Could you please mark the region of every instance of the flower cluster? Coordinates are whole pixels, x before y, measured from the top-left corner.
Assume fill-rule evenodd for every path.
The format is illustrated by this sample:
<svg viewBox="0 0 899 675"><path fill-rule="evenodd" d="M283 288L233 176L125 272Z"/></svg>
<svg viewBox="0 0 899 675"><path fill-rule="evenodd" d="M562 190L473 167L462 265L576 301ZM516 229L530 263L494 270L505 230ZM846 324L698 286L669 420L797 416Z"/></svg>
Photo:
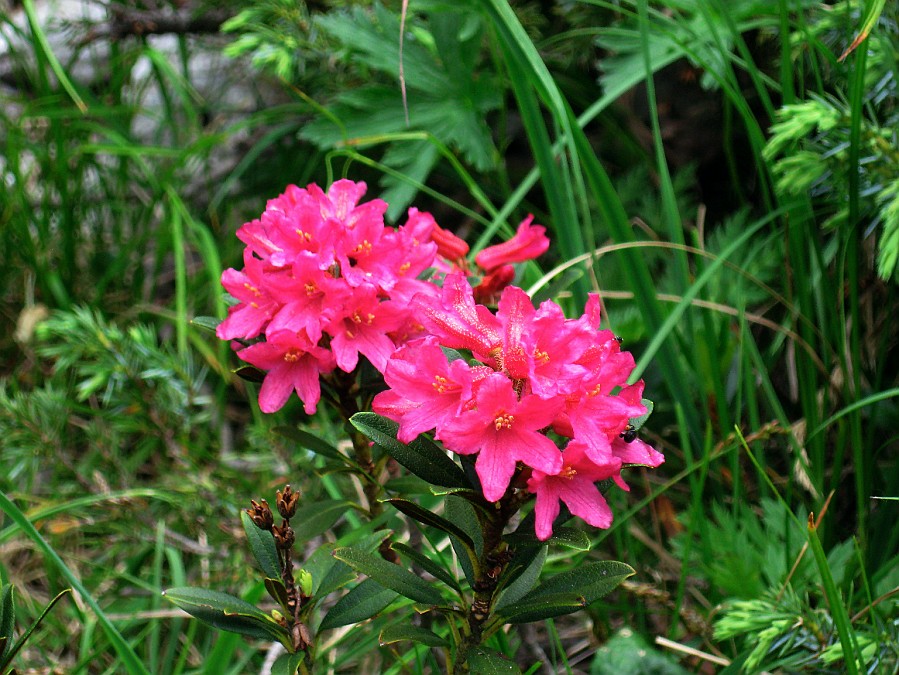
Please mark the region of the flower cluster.
<svg viewBox="0 0 899 675"><path fill-rule="evenodd" d="M592 294L580 319L566 319L559 305L547 300L537 310L522 289L510 285L502 291L496 313L476 303L472 288L463 275L449 274L440 295L417 295L412 302L428 334L404 344L390 359L383 374L390 389L377 395L373 410L400 423L398 439L406 442L431 429L447 448L461 455L476 455L475 466L485 498L494 502L502 498L513 483L536 494L536 534L542 541L549 537L562 500L571 512L596 527L609 527L613 516L595 482L610 478L627 490L619 472L624 465L659 466L664 457L639 439L624 439L630 419L647 413L641 401L643 383L626 384L635 362L609 330L599 330L599 299ZM450 359L444 348L467 350L476 360ZM563 450L551 439L550 430L565 444Z"/></svg>
<svg viewBox="0 0 899 675"><path fill-rule="evenodd" d="M550 246L544 229L526 217L511 240L482 250L470 266L467 243L437 225L431 215L411 207L405 225L394 229L383 223L387 204L380 199L360 203L366 184L340 179L326 192L314 184L304 189L292 186L268 204L260 218L242 226L236 234L246 245L243 270L225 270L221 283L237 301L216 332L221 339L231 340L243 360L267 372L258 397L263 412L277 412L295 390L309 415L315 412L321 396L321 379L338 369L350 374L364 356L383 376L389 388L374 399L374 411L399 422L399 440L409 442L421 433L433 431L449 450L461 455L476 455L475 467L486 500L497 502L512 488L536 494L536 534L546 540L564 501L571 513L598 527L609 527L613 515L595 483L610 478L627 490L619 471L626 465L658 466L664 457L628 432L629 420L647 413L641 401L643 383L626 384L635 362L609 330L599 330L599 299L592 294L580 319L567 319L559 306L549 300L536 309L524 291L512 285L515 263L536 258ZM465 350L473 357L470 362L453 350ZM473 289L466 276L481 277ZM499 299L495 314L485 305Z"/></svg>
<svg viewBox="0 0 899 675"><path fill-rule="evenodd" d="M359 204L366 184L340 179L326 193L314 184L302 189L292 185L276 199L270 201L261 217L240 227L236 236L246 244L243 270L226 269L222 277L223 287L239 301L216 331L221 339L251 340L264 335L265 340L240 348L239 358L267 372L259 396L260 408L267 413L280 409L295 390L309 414L315 412L320 396L320 377L338 368L349 373L356 367L361 353L381 372L397 346L421 330L410 303L412 296L433 294L437 289L417 276L434 265L438 245L429 239L436 224L430 215L410 208L406 224L394 230L385 226L383 217L388 205L380 199Z"/></svg>

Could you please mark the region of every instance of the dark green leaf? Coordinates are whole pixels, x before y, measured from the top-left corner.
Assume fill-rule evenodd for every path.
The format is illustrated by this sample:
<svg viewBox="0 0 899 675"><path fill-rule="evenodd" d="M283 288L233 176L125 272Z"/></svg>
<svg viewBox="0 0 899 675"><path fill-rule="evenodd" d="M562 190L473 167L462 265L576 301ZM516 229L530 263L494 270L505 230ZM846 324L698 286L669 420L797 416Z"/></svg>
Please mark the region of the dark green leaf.
<svg viewBox="0 0 899 675"><path fill-rule="evenodd" d="M333 555L358 571L366 575L386 588L391 589L419 603L430 605L439 605L444 601L438 590L411 572L385 560L378 555L369 553L353 548L340 548L334 551Z"/></svg>
<svg viewBox="0 0 899 675"><path fill-rule="evenodd" d="M382 630L379 636L379 641L381 645L386 645L405 640L416 642L432 647L446 647L448 642L431 631L422 627L408 624L395 624Z"/></svg>
<svg viewBox="0 0 899 675"><path fill-rule="evenodd" d="M288 632L269 615L241 599L227 594L202 588L182 587L165 590L162 594L177 606L201 621L216 628L260 639L273 640L288 644L290 640Z"/></svg>
<svg viewBox="0 0 899 675"><path fill-rule="evenodd" d="M461 594L461 589L458 583L451 575L448 571L422 553L402 543L395 543L391 547L401 555L411 560L433 576L441 581Z"/></svg>
<svg viewBox="0 0 899 675"><path fill-rule="evenodd" d="M282 436L297 443L302 447L306 449L326 457L346 462L350 459L341 453L332 445L314 435L300 429L294 426L284 425L275 426L273 431Z"/></svg>
<svg viewBox="0 0 899 675"><path fill-rule="evenodd" d="M382 448L400 464L419 477L432 484L448 487L471 487L461 469L433 442L421 436L408 445L399 442L396 438L398 424L374 413L356 413L350 420L354 427Z"/></svg>
<svg viewBox="0 0 899 675"><path fill-rule="evenodd" d="M218 326L221 322L218 318L207 316L196 316L190 322L191 324L205 330L215 333Z"/></svg>
<svg viewBox="0 0 899 675"><path fill-rule="evenodd" d="M472 537L475 544L474 553L458 538L450 535L450 541L469 584L473 586L476 578L475 569L478 564L478 560L483 548L483 536L480 529L480 524L473 506L463 498L452 496L446 498L445 517L457 524Z"/></svg>
<svg viewBox="0 0 899 675"><path fill-rule="evenodd" d="M476 553L480 557L483 547L483 536L480 521L473 505L465 497L455 496L450 496L446 498L444 514L444 518L458 526L473 541Z"/></svg>
<svg viewBox="0 0 899 675"><path fill-rule="evenodd" d="M578 566L549 578L525 598L530 600L562 593L575 593L585 598L587 604L592 603L610 592L626 579L635 573L634 569L625 563L614 561L600 561Z"/></svg>
<svg viewBox="0 0 899 675"><path fill-rule="evenodd" d="M515 532L504 536L505 540L511 544L538 545L545 544L564 547L580 551L590 551L590 539L584 531L576 528L564 527L554 527L553 536L544 542L540 542L531 530L520 528Z"/></svg>
<svg viewBox="0 0 899 675"><path fill-rule="evenodd" d="M590 551L590 539L584 531L576 528L566 527L559 527L554 529L552 537L546 541L547 544L560 546L580 551Z"/></svg>
<svg viewBox="0 0 899 675"><path fill-rule="evenodd" d="M498 652L481 647L474 647L468 652L467 661L471 672L480 675L520 675L521 671L516 664Z"/></svg>
<svg viewBox="0 0 899 675"><path fill-rule="evenodd" d="M367 551L375 551L390 532L382 530L364 535L364 529L355 530L340 538L337 544L328 543L318 547L312 555L305 561L304 568L312 577L313 595L318 598L323 598L332 592L356 580L357 576L356 572L346 564L333 557L333 550L343 545L352 544L355 548Z"/></svg>
<svg viewBox="0 0 899 675"><path fill-rule="evenodd" d="M509 623L517 624L537 621L573 613L583 608L588 604L583 596L573 593L562 593L551 595L544 595L535 599L530 595L526 596L524 600L508 605L495 613Z"/></svg>
<svg viewBox="0 0 899 675"><path fill-rule="evenodd" d="M266 590L273 599L278 602L286 611L288 599L287 589L281 579L266 578L264 581L264 585Z"/></svg>
<svg viewBox="0 0 899 675"><path fill-rule="evenodd" d="M523 570L503 591L495 606L496 611L501 609L517 602L529 592L537 583L548 553L548 546L543 545L537 552Z"/></svg>
<svg viewBox="0 0 899 675"><path fill-rule="evenodd" d="M331 554L336 547L332 543L318 548L315 552L306 562L304 568L312 575L312 595L320 600L334 591L356 580L357 574L352 568L334 558Z"/></svg>
<svg viewBox="0 0 899 675"><path fill-rule="evenodd" d="M242 379L250 382L259 383L263 382L265 376L265 372L252 366L243 366L231 371L236 375Z"/></svg>
<svg viewBox="0 0 899 675"><path fill-rule="evenodd" d="M371 579L366 579L341 598L331 609L323 619L319 627L321 631L345 625L358 623L374 616L383 610L398 597L397 592L386 588Z"/></svg>
<svg viewBox="0 0 899 675"><path fill-rule="evenodd" d="M463 530L451 522L422 507L415 503L404 499L395 498L396 499L385 500L403 513L419 522L430 526L457 537L467 546L474 550L474 543L469 535Z"/></svg>
<svg viewBox="0 0 899 675"><path fill-rule="evenodd" d="M280 579L281 571L277 551L272 533L262 530L255 525L251 517L245 510L241 510L240 514L242 525L252 552L260 568L267 578Z"/></svg>
<svg viewBox="0 0 899 675"><path fill-rule="evenodd" d="M331 528L340 517L353 507L353 504L347 501L326 500L313 503L298 509L295 515L291 520L291 524L295 532L297 543L305 542Z"/></svg>

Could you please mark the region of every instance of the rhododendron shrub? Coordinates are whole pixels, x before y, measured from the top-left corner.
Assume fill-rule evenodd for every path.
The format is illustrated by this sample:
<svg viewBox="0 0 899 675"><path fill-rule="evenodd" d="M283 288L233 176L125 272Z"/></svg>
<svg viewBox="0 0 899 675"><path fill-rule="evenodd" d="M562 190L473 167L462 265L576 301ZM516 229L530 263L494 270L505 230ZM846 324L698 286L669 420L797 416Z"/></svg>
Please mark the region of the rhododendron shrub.
<svg viewBox="0 0 899 675"><path fill-rule="evenodd" d="M365 184L340 179L328 188L290 186L236 234L245 245L242 270L225 270L221 282L235 302L216 331L262 379L258 406L267 414L280 410L295 392L310 416L326 401L331 415L344 422L352 448L349 454L299 428L286 434L319 455L323 472L356 477L357 485L331 504L299 506L300 495L288 486L277 497L280 526L266 501L255 501L243 515L247 539L265 575L264 585L281 609L269 615L236 598L203 589L172 589L167 596L181 607L220 628L279 641L290 655L277 671L311 673L319 659L317 633L355 622L360 630L400 594L415 602L416 612L433 612L429 629L395 620L378 635L382 644L404 639L443 649L447 670L472 673L476 667L498 672L519 672L484 644L503 626L568 614L605 595L634 571L622 562L581 560L567 572L539 582L546 545L564 544L585 552L591 545L583 530L561 527L571 515L597 528L609 528L614 518L602 492L614 484L628 490L621 471L630 466L657 467L664 458L636 435L649 412L641 381L630 383L635 361L612 332L600 328L600 297L591 294L580 317L570 318L550 299L535 307L525 291L514 285L518 265L542 255L550 245L544 228L525 217L510 240L485 248L472 258L466 242L414 207L399 228L385 225L386 202L363 200ZM302 517L331 524L337 544L306 552L304 567L295 573L297 535L290 521ZM417 541L455 549L429 558L427 546L401 543L402 534L385 532L387 503L423 532ZM431 486L432 498L420 504L421 488L404 495L401 469ZM350 499L367 525L339 534L340 524ZM335 603L324 599L356 581L346 566L369 577ZM431 582L408 569L428 570Z"/></svg>

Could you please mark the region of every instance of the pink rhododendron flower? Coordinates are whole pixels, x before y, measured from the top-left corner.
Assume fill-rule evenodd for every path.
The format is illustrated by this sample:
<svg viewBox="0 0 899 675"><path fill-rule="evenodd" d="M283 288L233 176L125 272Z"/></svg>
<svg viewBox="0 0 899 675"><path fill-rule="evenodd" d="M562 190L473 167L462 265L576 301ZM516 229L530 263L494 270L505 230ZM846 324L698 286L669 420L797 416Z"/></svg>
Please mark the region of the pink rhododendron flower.
<svg viewBox="0 0 899 675"><path fill-rule="evenodd" d="M531 260L543 254L549 248L549 241L545 234L545 228L537 225L532 225L533 215L529 215L526 219L521 222L513 238L503 243L485 248L475 256L476 263L488 273L501 266L511 263Z"/></svg>
<svg viewBox="0 0 899 675"><path fill-rule="evenodd" d="M260 409L268 413L277 411L285 404L291 393L295 391L303 402L307 414L314 413L320 397L320 376L333 370L336 362L332 353L311 343L305 334L280 331L268 337L267 341L257 343L243 349L238 353L243 360L267 372L260 391L259 399Z"/></svg>
<svg viewBox="0 0 899 675"><path fill-rule="evenodd" d="M485 359L501 343L500 326L498 320L486 307L475 304L471 287L462 275L450 274L445 279L440 299L429 296L417 296L413 301L426 328L440 339L442 344L446 347L468 349Z"/></svg>
<svg viewBox="0 0 899 675"><path fill-rule="evenodd" d="M430 336L407 343L393 355L384 371L385 381L392 389L380 393L374 398L373 411L396 420L400 426L397 438L404 443L409 443L422 433L435 428L439 429L460 414L463 403L470 399L474 381L483 377L489 369L485 368L478 372L461 359L456 359L450 363L434 337Z"/></svg>
<svg viewBox="0 0 899 675"><path fill-rule="evenodd" d="M529 491L536 494L535 515L535 529L538 539L546 541L552 534L552 525L560 511L560 501L564 502L572 514L579 517L594 527L609 528L613 518L611 510L595 483L617 475L621 466L620 460L613 459L604 464L596 464L587 457L584 443L572 440L563 452L563 464L561 470L555 474L533 471L527 483Z"/></svg>
<svg viewBox="0 0 899 675"><path fill-rule="evenodd" d="M545 401L535 396L518 399L508 378L498 374L493 374L484 379L477 391L475 408L467 411L443 426L437 436L450 449L460 454L478 454L475 466L486 500L495 502L505 494L519 461L548 474L556 474L562 468L562 456L552 441L539 431L553 420L557 410Z"/></svg>

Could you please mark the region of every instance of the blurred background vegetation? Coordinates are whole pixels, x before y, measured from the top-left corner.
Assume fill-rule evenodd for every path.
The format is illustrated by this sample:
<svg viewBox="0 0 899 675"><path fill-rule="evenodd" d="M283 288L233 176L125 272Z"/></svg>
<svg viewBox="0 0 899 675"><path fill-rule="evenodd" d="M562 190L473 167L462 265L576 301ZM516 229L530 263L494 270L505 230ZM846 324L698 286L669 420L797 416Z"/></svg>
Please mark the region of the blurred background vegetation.
<svg viewBox="0 0 899 675"><path fill-rule="evenodd" d="M0 17L0 460L0 582L13 584L20 632L74 576L84 587L49 613L15 663L21 672L137 673L136 660L153 673L259 673L267 646L208 631L163 605L159 589L193 583L258 598L261 589L249 580L238 511L288 481L310 502L354 489L339 476L319 476L315 456L274 428L292 423L339 443L342 434L326 418L306 419L297 404L264 419L227 346L190 319L226 314L220 272L241 262L235 231L286 186L351 177L388 201L393 221L413 204L479 247L498 240L529 212L551 230L553 246L545 258L521 271L520 283L538 299L552 294L578 314L588 290L602 291L606 321L635 355L656 410L643 436L667 456L654 473L630 473L631 493L615 495L613 529L590 533L594 549L583 556L625 560L639 571L621 590L583 613L510 636L505 650L526 665L543 660L542 672L894 672L899 662L899 501L896 270L899 253L899 10L894 3L797 0L528 0L410 0L401 44L401 2L272 0L207 4L194 0L132 2L6 2ZM427 672L422 660L376 647L377 620L364 649L333 639L333 672ZM582 559L556 551L550 562L560 568ZM865 27L871 32L854 52L839 58ZM811 513L818 522L810 542L805 522ZM349 526L334 513L335 532Z"/></svg>

